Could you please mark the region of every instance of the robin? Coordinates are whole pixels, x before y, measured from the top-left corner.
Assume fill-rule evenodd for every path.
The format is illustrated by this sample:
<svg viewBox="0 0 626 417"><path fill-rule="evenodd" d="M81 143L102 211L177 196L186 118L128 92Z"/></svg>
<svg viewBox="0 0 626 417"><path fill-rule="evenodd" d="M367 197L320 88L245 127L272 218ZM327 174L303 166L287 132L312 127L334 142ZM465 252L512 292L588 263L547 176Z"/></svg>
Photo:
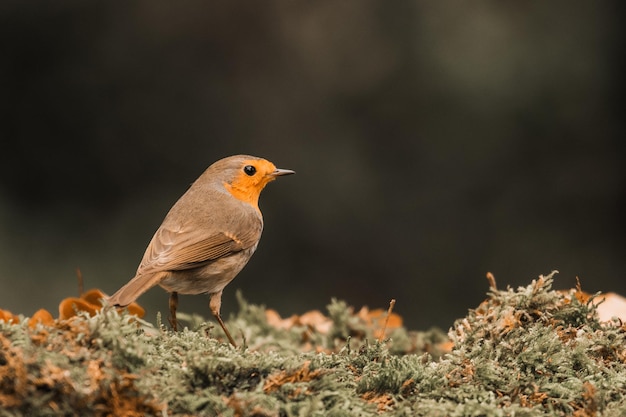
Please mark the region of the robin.
<svg viewBox="0 0 626 417"><path fill-rule="evenodd" d="M174 204L150 242L134 277L107 300L111 305L127 306L148 290L158 284L169 293L170 325L177 331L176 311L178 302L178 294L208 294L210 298L209 305L211 312L224 331L231 344L237 346L220 316L221 298L223 290L245 266L256 249L263 229L263 219L258 204L260 193L267 184L280 176L294 174L293 170L277 169L273 163L261 158L245 155L237 155L222 159L214 163L193 183L185 194Z"/></svg>

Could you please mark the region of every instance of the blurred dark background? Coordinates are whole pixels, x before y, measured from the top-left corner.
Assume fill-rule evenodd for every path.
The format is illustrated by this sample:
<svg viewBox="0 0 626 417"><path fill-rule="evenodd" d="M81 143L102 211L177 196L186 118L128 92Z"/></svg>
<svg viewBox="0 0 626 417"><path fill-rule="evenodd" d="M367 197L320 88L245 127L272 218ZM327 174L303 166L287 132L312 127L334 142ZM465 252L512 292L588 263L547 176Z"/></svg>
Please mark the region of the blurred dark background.
<svg viewBox="0 0 626 417"><path fill-rule="evenodd" d="M625 159L624 120L622 108L624 15L614 2L492 2L488 3L352 1L183 2L139 1L120 2L86 1L23 2L15 0L0 4L1 181L0 186L0 307L29 315L42 306L56 313L58 301L77 292L75 268L80 267L88 287L98 287L111 294L132 277L145 248L169 208L204 169L218 158L239 153L257 154L298 173L269 185L260 199L266 226L258 251L238 278L226 288L222 312L226 317L237 308L234 294L238 287L250 301L273 307L284 315L323 308L335 296L355 306L386 307L392 297L408 328L424 329L434 325L446 328L482 300L488 287L485 272L493 271L500 287L525 285L539 275L559 268L556 288L572 288L578 275L585 290L626 292ZM138 300L148 309L148 320L167 310L167 295L157 287ZM182 296L179 309L209 316L206 296Z"/></svg>

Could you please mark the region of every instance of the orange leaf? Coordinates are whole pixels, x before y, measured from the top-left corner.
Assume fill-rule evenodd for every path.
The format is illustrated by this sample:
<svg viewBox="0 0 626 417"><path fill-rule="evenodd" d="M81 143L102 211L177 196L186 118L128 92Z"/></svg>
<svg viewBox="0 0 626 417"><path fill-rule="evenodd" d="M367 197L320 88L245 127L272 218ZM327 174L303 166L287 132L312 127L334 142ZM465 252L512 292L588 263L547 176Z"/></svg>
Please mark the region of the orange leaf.
<svg viewBox="0 0 626 417"><path fill-rule="evenodd" d="M46 326L52 326L54 323L54 319L50 312L44 309L41 309L35 312L28 322L28 326L33 329L36 325L40 323Z"/></svg>
<svg viewBox="0 0 626 417"><path fill-rule="evenodd" d="M333 324L331 319L327 317L322 313L318 310L312 310L305 313L299 317L299 322L303 325L307 326L321 334L327 334L330 330Z"/></svg>
<svg viewBox="0 0 626 417"><path fill-rule="evenodd" d="M91 289L82 294L80 298L70 297L67 298L62 301L59 306L59 319L64 320L76 316L76 311L82 311L87 312L91 316L95 315L97 311L102 310L102 299L106 299L107 295L98 289ZM136 303L132 302L127 308L130 314L142 318L145 314L145 310ZM118 311L122 310L124 308L119 308Z"/></svg>
<svg viewBox="0 0 626 417"><path fill-rule="evenodd" d="M89 313L90 316L92 316L102 307L95 305L91 304L87 302L82 299L73 297L68 297L61 301L59 305L59 319L64 320L68 319L77 315L77 312L82 311Z"/></svg>
<svg viewBox="0 0 626 417"><path fill-rule="evenodd" d="M294 324L298 317L294 315L289 318L283 319L281 317L277 311L272 309L266 309L265 313L267 322L269 325L274 327L278 329L282 329L287 330L293 327Z"/></svg>
<svg viewBox="0 0 626 417"><path fill-rule="evenodd" d="M92 289L82 294L80 298L92 305L102 307L102 303L101 301L102 299L106 299L107 297L103 292L98 289Z"/></svg>
<svg viewBox="0 0 626 417"><path fill-rule="evenodd" d="M126 307L128 310L129 314L134 315L140 318L144 317L145 313L145 309L144 309L138 304L134 302L132 303Z"/></svg>
<svg viewBox="0 0 626 417"><path fill-rule="evenodd" d="M0 321L4 321L8 323L12 323L15 324L19 323L19 318L11 313L10 311L6 310L0 309Z"/></svg>

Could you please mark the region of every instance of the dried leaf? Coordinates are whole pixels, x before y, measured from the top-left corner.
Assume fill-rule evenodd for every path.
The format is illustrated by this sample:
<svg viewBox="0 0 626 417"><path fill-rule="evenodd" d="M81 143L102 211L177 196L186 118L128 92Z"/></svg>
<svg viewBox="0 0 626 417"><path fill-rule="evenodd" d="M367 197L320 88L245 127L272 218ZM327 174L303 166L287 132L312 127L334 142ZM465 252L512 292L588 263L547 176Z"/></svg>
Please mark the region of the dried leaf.
<svg viewBox="0 0 626 417"><path fill-rule="evenodd" d="M50 326L54 324L54 319L51 313L44 309L41 309L35 312L28 322L28 327L33 328L40 324L47 326Z"/></svg>
<svg viewBox="0 0 626 417"><path fill-rule="evenodd" d="M19 323L19 317L12 314L10 311L6 310L0 309L0 321L4 321L4 322L16 324Z"/></svg>
<svg viewBox="0 0 626 417"><path fill-rule="evenodd" d="M619 318L622 322L626 322L626 298L618 294L610 292L602 295L593 300L596 305L597 303L597 313L601 322L607 322L611 321L613 317Z"/></svg>
<svg viewBox="0 0 626 417"><path fill-rule="evenodd" d="M66 320L77 315L78 312L87 312L91 316L95 315L98 310L101 309L101 306L93 305L82 299L74 297L69 297L61 301L59 305L59 320Z"/></svg>

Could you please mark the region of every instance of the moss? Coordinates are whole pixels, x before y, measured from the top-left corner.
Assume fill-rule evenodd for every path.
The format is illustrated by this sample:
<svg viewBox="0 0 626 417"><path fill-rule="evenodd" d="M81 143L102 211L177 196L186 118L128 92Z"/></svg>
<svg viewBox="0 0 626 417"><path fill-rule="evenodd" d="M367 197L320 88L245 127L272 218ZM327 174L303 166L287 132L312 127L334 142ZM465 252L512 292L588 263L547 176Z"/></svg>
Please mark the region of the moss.
<svg viewBox="0 0 626 417"><path fill-rule="evenodd" d="M525 287L504 290L490 289L487 300L454 324L447 335L436 328L425 332L408 331L398 323L380 329L380 311L363 309L356 312L343 301L332 300L326 316L317 311L284 319L262 306L251 305L239 294L239 312L227 323L244 345L236 349L226 343L222 331L201 317L181 315L188 327L176 334L163 327L158 318L156 327L124 313L106 309L91 317L85 314L49 325L28 326L27 320L0 322L0 416L96 415L229 416L359 416L534 416L538 415L619 416L626 410L626 327L619 322L599 323L592 297L584 296L579 288L565 293L552 290L553 274L538 279Z"/></svg>
<svg viewBox="0 0 626 417"><path fill-rule="evenodd" d="M136 383L137 375L130 372L126 361L116 361L116 355L125 350L135 351L136 347L120 338L123 342L110 349L104 347L104 339L95 333L93 329L104 330L101 334L128 334L128 330L137 331L136 324L129 324L129 319L110 312L99 315L92 319L83 316L51 326L41 326L29 327L27 323L9 325L0 323L0 343L2 347L2 359L0 363L0 415L32 416L75 415L81 409L89 415L160 415L165 406L147 391L140 391ZM107 331L108 315L113 315L113 322L119 327L119 331ZM125 363L122 367L116 366L117 362Z"/></svg>

